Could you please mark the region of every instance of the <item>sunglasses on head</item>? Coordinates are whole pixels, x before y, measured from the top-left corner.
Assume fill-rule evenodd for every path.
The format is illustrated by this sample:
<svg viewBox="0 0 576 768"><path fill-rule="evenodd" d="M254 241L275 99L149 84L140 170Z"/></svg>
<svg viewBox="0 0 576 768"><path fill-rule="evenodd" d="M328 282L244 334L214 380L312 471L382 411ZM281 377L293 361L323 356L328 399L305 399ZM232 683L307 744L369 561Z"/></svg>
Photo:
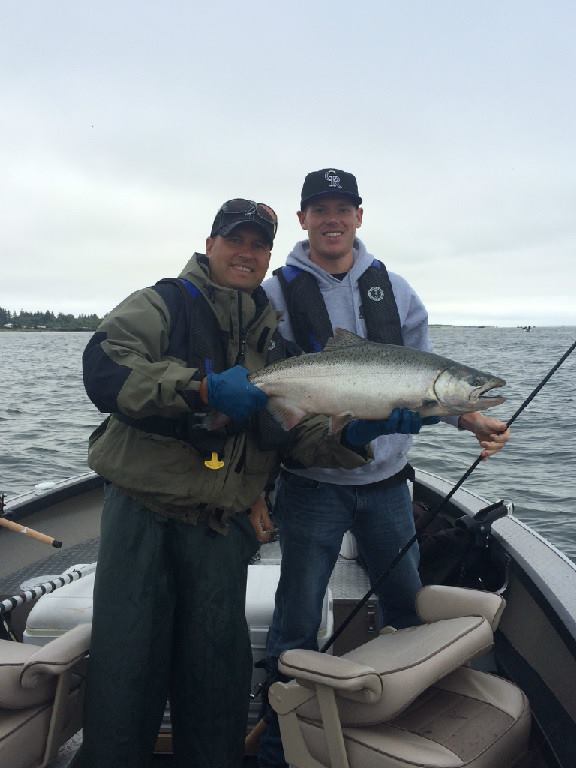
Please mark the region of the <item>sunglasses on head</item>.
<svg viewBox="0 0 576 768"><path fill-rule="evenodd" d="M220 209L219 213L231 215L241 215L258 218L271 224L275 235L278 223L277 215L271 207L262 203L256 203L255 201L238 198L225 202Z"/></svg>

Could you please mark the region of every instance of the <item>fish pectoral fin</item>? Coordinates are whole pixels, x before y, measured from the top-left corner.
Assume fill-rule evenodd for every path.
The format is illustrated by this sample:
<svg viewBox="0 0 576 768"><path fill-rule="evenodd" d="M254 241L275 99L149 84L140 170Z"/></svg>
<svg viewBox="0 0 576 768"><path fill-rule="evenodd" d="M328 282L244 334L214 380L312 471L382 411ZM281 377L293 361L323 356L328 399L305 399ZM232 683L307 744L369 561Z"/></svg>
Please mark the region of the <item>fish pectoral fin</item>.
<svg viewBox="0 0 576 768"><path fill-rule="evenodd" d="M289 431L294 427L306 416L306 412L291 401L280 397L273 397L269 398L266 408L275 420L281 425L284 430Z"/></svg>
<svg viewBox="0 0 576 768"><path fill-rule="evenodd" d="M344 427L348 423L353 419L353 414L349 412L345 412L329 417L329 434L336 434L340 432Z"/></svg>

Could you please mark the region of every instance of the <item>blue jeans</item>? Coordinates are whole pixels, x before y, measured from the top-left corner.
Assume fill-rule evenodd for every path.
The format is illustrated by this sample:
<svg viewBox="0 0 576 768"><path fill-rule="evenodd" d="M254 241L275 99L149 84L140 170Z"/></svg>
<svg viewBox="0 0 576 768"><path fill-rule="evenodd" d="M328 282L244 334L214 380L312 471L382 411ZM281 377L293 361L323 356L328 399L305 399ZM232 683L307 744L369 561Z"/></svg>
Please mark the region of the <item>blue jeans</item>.
<svg viewBox="0 0 576 768"><path fill-rule="evenodd" d="M295 648L317 649L317 636L321 621L323 598L346 531L350 529L356 538L359 554L367 570L372 584L383 573L402 547L414 536L415 530L410 496L406 482L388 488L378 484L363 486L341 486L318 482L283 472L277 488L274 516L279 532L282 553L281 574L276 594L274 614L267 641L267 657L277 659L284 650ZM419 551L416 542L376 591L380 605L382 622L399 628L419 624L414 605L416 593L421 586L418 570ZM259 763L262 767L285 765L276 717L272 714L271 721L260 742Z"/></svg>

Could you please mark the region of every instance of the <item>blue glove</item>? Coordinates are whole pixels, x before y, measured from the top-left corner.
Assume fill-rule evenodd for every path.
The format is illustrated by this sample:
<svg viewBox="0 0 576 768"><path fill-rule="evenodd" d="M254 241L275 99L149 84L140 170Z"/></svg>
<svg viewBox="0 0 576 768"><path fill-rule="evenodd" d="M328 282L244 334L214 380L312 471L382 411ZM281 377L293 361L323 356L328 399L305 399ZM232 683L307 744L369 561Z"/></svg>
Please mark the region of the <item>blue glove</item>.
<svg viewBox="0 0 576 768"><path fill-rule="evenodd" d="M346 425L344 432L344 442L353 447L362 447L381 435L400 433L401 434L415 434L419 432L423 424L433 424L439 421L438 417L427 417L422 419L418 413L404 408L395 408L386 420L355 420Z"/></svg>
<svg viewBox="0 0 576 768"><path fill-rule="evenodd" d="M234 421L245 421L255 412L265 407L268 399L267 395L260 389L248 381L248 370L240 365L237 365L220 373L212 373L207 375L207 394L208 404L214 409L229 416Z"/></svg>

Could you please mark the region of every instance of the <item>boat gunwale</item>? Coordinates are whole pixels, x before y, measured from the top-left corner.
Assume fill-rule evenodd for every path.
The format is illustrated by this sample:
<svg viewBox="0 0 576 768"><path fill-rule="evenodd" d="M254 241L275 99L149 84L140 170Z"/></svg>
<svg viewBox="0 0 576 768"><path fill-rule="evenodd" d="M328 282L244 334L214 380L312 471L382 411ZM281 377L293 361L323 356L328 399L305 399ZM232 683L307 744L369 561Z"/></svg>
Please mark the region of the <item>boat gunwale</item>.
<svg viewBox="0 0 576 768"><path fill-rule="evenodd" d="M28 515L50 507L84 492L99 488L104 484L104 479L91 470L87 472L58 481L46 488L36 488L5 500L4 509L4 516L8 519L16 521Z"/></svg>
<svg viewBox="0 0 576 768"><path fill-rule="evenodd" d="M532 592L536 591L540 596L540 604L545 605L548 616L556 619L557 628L561 630L566 642L576 648L576 564L549 541L512 513L495 521L491 528L493 537L511 559L518 572L522 574L522 580L530 584ZM465 514L472 515L491 502L467 489L461 487L450 501ZM441 498L447 494L452 486L446 479L424 470L416 469L416 479L419 484L436 494Z"/></svg>

